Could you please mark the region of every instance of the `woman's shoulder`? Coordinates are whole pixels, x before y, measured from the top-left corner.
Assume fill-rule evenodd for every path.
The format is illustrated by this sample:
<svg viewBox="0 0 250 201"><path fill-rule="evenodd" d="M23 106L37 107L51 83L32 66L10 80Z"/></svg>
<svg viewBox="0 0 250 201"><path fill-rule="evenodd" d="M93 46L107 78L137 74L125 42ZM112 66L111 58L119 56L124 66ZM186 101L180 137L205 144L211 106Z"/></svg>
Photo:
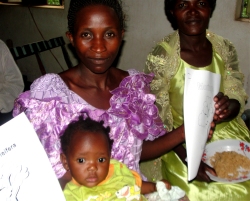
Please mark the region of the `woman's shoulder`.
<svg viewBox="0 0 250 201"><path fill-rule="evenodd" d="M143 140L145 139L149 140L153 140L157 136L162 135L163 126L161 121L158 115L158 111L155 104L155 95L151 94L150 89L150 83L153 79L154 75L153 73L146 74L133 69L128 70L129 76L125 77L117 88L111 91L112 95L110 102L110 108L109 112L119 117L122 117L125 121L129 120L129 124L128 128L130 129L134 136L138 138ZM121 134L117 132L112 135L117 137ZM150 119L150 124L146 123L145 119ZM145 112L149 110L151 112Z"/></svg>
<svg viewBox="0 0 250 201"><path fill-rule="evenodd" d="M237 62L238 58L236 49L233 43L231 42L227 39L208 30L207 31L207 38L212 44L214 51L219 54L220 57L222 57L223 61L227 63L237 63L236 66L237 69L238 67L238 62ZM225 67L230 65L226 64ZM232 67L231 65L230 69Z"/></svg>
<svg viewBox="0 0 250 201"><path fill-rule="evenodd" d="M178 49L179 45L179 36L178 31L176 31L164 37L159 41L156 44L153 48L151 52L150 51L149 56L154 56L161 55L166 56L168 54L173 54L171 53L177 49Z"/></svg>
<svg viewBox="0 0 250 201"><path fill-rule="evenodd" d="M178 30L176 31L171 33L163 37L159 43L163 42L166 43L171 43L174 39L174 41L178 39L179 39L179 34Z"/></svg>
<svg viewBox="0 0 250 201"><path fill-rule="evenodd" d="M153 75L152 73L148 75L149 74L145 74L145 73L135 69L129 69L126 71L118 68L114 70L113 73L117 79L118 76L120 81L120 82L119 86L121 87L128 86L130 82L131 84L137 82L144 82L149 83L152 79Z"/></svg>
<svg viewBox="0 0 250 201"><path fill-rule="evenodd" d="M31 98L41 99L42 98L50 98L57 97L58 95L67 93L69 90L65 83L64 82L58 74L50 73L48 74L46 74L35 80L32 84L30 88L30 92Z"/></svg>
<svg viewBox="0 0 250 201"><path fill-rule="evenodd" d="M232 47L234 46L232 42L229 39L225 38L224 37L214 33L211 31L207 30L207 37L209 40L213 45L214 46L218 45L217 46L219 45L217 44L227 46L232 46Z"/></svg>
<svg viewBox="0 0 250 201"><path fill-rule="evenodd" d="M115 81L116 79L118 83L122 81L125 77L129 76L129 72L125 70L119 69L121 68L113 67L115 68L111 68L111 73L113 77L114 79L115 77Z"/></svg>
<svg viewBox="0 0 250 201"><path fill-rule="evenodd" d="M130 69L126 72L128 73L127 76L122 79L119 85L119 87L112 91L113 94L121 90L129 90L130 92L135 91L137 91L139 94L139 91L143 91L145 93L149 93L149 85L152 80L153 80L154 74L152 73L146 74L135 69Z"/></svg>
<svg viewBox="0 0 250 201"><path fill-rule="evenodd" d="M31 91L34 90L39 90L41 91L46 90L50 90L51 88L60 87L60 88L65 87L65 85L63 81L58 74L50 73L48 74L46 74L38 78L32 83L31 87Z"/></svg>
<svg viewBox="0 0 250 201"><path fill-rule="evenodd" d="M135 85L135 83L145 83L143 84L148 85L152 80L154 76L154 74L153 73L149 73L147 74L143 72L139 71L135 69L130 69L129 71L128 69L129 76L124 79L124 82L129 82L130 83L135 86L140 87L144 86L140 84L139 85ZM127 83L123 83L125 84Z"/></svg>

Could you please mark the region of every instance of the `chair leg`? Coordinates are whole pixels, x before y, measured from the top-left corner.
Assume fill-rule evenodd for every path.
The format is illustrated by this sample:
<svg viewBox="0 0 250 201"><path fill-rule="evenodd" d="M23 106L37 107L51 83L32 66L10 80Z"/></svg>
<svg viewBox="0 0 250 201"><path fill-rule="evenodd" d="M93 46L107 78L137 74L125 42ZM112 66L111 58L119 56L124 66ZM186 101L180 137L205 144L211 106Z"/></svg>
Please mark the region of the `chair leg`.
<svg viewBox="0 0 250 201"><path fill-rule="evenodd" d="M71 61L67 51L65 47L62 45L61 47L65 61L68 67L69 68L73 67L73 65Z"/></svg>
<svg viewBox="0 0 250 201"><path fill-rule="evenodd" d="M44 75L46 74L46 71L43 63L39 54L40 53L36 53L35 55L38 63L41 74Z"/></svg>

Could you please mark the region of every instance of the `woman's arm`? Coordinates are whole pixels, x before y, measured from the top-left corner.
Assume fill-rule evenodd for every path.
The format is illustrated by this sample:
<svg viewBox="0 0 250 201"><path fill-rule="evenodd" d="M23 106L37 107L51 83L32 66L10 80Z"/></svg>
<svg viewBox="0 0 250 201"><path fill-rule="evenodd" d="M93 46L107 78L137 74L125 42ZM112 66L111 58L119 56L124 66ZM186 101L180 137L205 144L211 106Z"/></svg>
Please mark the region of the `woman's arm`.
<svg viewBox="0 0 250 201"><path fill-rule="evenodd" d="M155 139L154 141L144 141L142 146L141 161L145 161L149 160L154 159L161 156L171 150L178 145L184 142L185 138L184 129L184 125L183 125L178 128L160 137Z"/></svg>
<svg viewBox="0 0 250 201"><path fill-rule="evenodd" d="M231 42L226 39L223 39L223 42L221 47L219 46L214 48L218 48L218 53L222 48L223 50L220 54L220 55L223 59L225 63L225 73L222 77L224 84L224 94L228 96L229 100L238 101L240 106L240 110L238 113L238 117L240 117L244 111L245 107L245 103L248 97L245 91L244 86L244 75L241 71L239 64L238 55L236 50L234 46ZM229 120L224 120L227 121Z"/></svg>
<svg viewBox="0 0 250 201"><path fill-rule="evenodd" d="M154 141L144 141L142 147L142 151L140 160L143 161L151 160L159 157L163 155L169 151L173 149L182 149L177 147L178 146L185 141L185 137L184 124L183 125L160 137L155 139ZM211 125L210 130L208 135L208 139L211 139L215 126L216 125L214 121L209 125ZM181 157L185 159L186 155L182 154L181 153ZM184 147L182 150L184 149L185 151Z"/></svg>
<svg viewBox="0 0 250 201"><path fill-rule="evenodd" d="M178 146L173 149L173 150L179 157L183 163L187 166L187 162L186 159L187 155L186 150L183 146L182 144Z"/></svg>

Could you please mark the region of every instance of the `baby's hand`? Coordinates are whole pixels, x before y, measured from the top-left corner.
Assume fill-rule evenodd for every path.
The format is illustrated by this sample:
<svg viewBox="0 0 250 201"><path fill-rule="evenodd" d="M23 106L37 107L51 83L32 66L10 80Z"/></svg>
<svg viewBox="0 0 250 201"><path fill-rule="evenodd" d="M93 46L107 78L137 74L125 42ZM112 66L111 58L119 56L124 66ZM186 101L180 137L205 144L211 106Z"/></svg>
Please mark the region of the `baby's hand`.
<svg viewBox="0 0 250 201"><path fill-rule="evenodd" d="M171 188L171 185L167 180L163 179L161 180L165 185L168 190L172 189Z"/></svg>

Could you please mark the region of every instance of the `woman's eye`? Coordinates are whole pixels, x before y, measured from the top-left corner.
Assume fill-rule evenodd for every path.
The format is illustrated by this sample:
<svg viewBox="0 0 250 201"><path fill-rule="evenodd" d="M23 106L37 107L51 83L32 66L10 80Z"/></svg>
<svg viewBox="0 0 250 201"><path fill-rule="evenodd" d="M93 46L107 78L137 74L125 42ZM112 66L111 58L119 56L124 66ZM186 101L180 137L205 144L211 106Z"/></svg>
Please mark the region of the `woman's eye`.
<svg viewBox="0 0 250 201"><path fill-rule="evenodd" d="M78 163L84 163L85 161L86 160L82 158L78 158L80 159L77 159Z"/></svg>
<svg viewBox="0 0 250 201"><path fill-rule="evenodd" d="M91 37L90 33L84 33L83 32L82 37L86 38L90 38Z"/></svg>
<svg viewBox="0 0 250 201"><path fill-rule="evenodd" d="M105 162L107 160L104 158L100 158L97 160L101 163Z"/></svg>
<svg viewBox="0 0 250 201"><path fill-rule="evenodd" d="M178 5L179 8L183 8L185 5L185 3L182 3Z"/></svg>

